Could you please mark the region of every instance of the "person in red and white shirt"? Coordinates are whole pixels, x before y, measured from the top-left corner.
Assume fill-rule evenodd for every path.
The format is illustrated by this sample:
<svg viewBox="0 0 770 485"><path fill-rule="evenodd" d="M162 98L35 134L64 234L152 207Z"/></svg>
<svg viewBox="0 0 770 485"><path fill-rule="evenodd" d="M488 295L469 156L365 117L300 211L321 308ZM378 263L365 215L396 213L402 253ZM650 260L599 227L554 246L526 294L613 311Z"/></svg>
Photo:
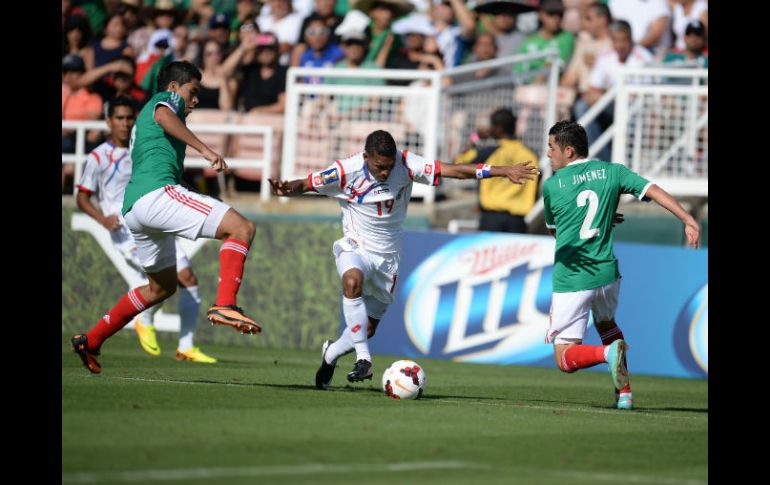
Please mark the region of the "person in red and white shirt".
<svg viewBox="0 0 770 485"><path fill-rule="evenodd" d="M280 196L294 196L312 191L337 199L342 210L343 237L335 242L333 247L338 273L342 280L343 298L343 313L346 327L337 341L324 343L322 363L316 375L316 387L323 390L329 387L338 358L355 350L356 360L354 368L347 376L348 381L354 382L372 378L372 360L367 343L392 300L398 276L403 225L414 182L435 186L439 185L442 177L462 179L473 178L506 177L513 183L520 184L537 177L538 171L534 160L511 166L498 166L443 163L437 160L430 160L406 150L398 150L392 136L386 131L378 130L368 135L364 150L346 159L336 160L324 170L311 173L307 178L290 181L269 180L273 194Z"/></svg>

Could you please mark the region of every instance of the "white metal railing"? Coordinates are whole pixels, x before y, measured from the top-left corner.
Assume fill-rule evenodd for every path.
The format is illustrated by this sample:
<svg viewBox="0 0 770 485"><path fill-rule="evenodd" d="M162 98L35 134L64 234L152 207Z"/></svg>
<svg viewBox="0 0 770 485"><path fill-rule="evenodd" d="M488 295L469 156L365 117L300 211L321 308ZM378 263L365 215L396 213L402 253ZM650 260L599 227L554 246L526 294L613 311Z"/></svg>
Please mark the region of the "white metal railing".
<svg viewBox="0 0 770 485"><path fill-rule="evenodd" d="M622 163L660 186L675 196L708 197L708 70L688 67L623 67L618 84L611 88L577 121L584 126L593 121L610 103L614 102L614 122L589 146L589 157L594 155L612 140L612 161ZM530 224L543 213L543 203L541 197L524 220Z"/></svg>
<svg viewBox="0 0 770 485"><path fill-rule="evenodd" d="M190 123L187 127L195 133L202 133L260 135L264 137L264 149L262 158L225 158L229 169L262 169L262 180L266 181L271 175L273 128L269 126L255 126L228 124L206 124ZM82 173L83 166L88 155L85 150L86 130L92 130L109 131L105 121L62 121L62 129L74 129L76 133L76 153L62 153L62 164L74 164L74 175L73 194L77 191L76 187ZM198 168L210 168L210 164L204 157L185 157L185 167ZM260 192L260 198L263 202L270 199L270 191L267 183L263 183Z"/></svg>
<svg viewBox="0 0 770 485"><path fill-rule="evenodd" d="M515 114L519 108L514 96L516 86L529 81L539 73L547 77L546 88L551 94L542 98L542 106L526 107L538 121L553 124L556 118L556 93L560 63L557 50L511 56L438 71L375 69L290 68L287 75L284 133L281 161L281 177L289 179L306 177L309 171L324 168L335 160L363 149L363 138L376 128L391 132L399 146L412 150L428 158L451 161L474 130L476 120L483 116L487 122L492 109L500 107L512 107ZM541 164L550 169L543 160L547 138L535 123L530 123L529 137L525 142L539 154ZM544 58L551 66L535 71L514 72L515 64ZM435 188L415 183L412 194L431 204L435 197ZM467 74L479 69L498 69L503 75L481 80L467 79ZM388 81L411 81L408 86L358 84L373 79ZM335 78L339 82L332 84L302 83L305 78ZM366 109L344 109L345 103L351 102ZM450 120L451 115L458 112L464 115L462 121ZM342 79L351 79L347 84L339 84Z"/></svg>

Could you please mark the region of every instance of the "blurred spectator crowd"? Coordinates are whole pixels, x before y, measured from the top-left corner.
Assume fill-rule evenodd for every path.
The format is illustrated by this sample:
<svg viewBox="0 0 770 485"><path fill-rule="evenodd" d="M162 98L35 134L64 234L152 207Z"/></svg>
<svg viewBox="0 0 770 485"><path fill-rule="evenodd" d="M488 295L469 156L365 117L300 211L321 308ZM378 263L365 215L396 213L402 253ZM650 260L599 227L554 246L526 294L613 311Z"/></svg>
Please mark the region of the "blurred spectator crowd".
<svg viewBox="0 0 770 485"><path fill-rule="evenodd" d="M706 0L514 0L509 1L459 0L62 0L62 120L96 120L104 117L104 103L116 95L125 93L135 99L138 108L156 92L155 77L164 64L178 60L189 60L203 71L198 109L251 114L279 115L284 112L287 69L292 66L376 69L406 69L439 70L519 53L533 53L556 47L561 58L560 85L575 92L572 116L579 117L616 82L619 66L674 62L683 66L708 67L708 5ZM62 153L75 152L74 133L62 130ZM88 133L86 151L102 142L103 133ZM517 71L547 67L543 60L516 65ZM467 74L473 79L501 74L492 68ZM354 83L385 84L380 80L367 78ZM321 77L305 77L307 83L325 82ZM544 82L545 76L533 77L532 83ZM326 82L343 82L329 78Z"/></svg>

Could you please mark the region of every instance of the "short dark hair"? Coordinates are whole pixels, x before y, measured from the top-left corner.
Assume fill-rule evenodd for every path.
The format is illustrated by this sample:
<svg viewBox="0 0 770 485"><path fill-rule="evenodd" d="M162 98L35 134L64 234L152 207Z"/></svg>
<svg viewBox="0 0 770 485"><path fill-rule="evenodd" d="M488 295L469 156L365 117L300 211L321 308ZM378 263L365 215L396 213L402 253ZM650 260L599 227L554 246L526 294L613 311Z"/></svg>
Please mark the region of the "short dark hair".
<svg viewBox="0 0 770 485"><path fill-rule="evenodd" d="M506 136L514 137L517 119L510 108L500 108L493 112L490 118L490 124L495 127L499 127Z"/></svg>
<svg viewBox="0 0 770 485"><path fill-rule="evenodd" d="M615 20L610 23L608 27L609 31L614 32L624 32L628 35L629 39L633 39L632 33L632 29L630 23L624 20Z"/></svg>
<svg viewBox="0 0 770 485"><path fill-rule="evenodd" d="M588 5L588 8L593 10L597 16L604 17L607 19L608 25L613 19L609 8L605 3L595 2Z"/></svg>
<svg viewBox="0 0 770 485"><path fill-rule="evenodd" d="M369 134L366 139L365 146L365 152L370 155L376 154L394 158L397 150L395 142L391 134L383 130L378 130Z"/></svg>
<svg viewBox="0 0 770 485"><path fill-rule="evenodd" d="M580 157L588 157L588 139L587 134L583 126L574 121L562 120L553 125L550 129L548 134L554 136L555 142L562 151L568 146L572 146L576 153Z"/></svg>
<svg viewBox="0 0 770 485"><path fill-rule="evenodd" d="M157 91L165 91L171 82L176 81L181 86L195 79L200 81L202 77L200 70L193 64L187 61L174 61L164 66L158 74L157 83Z"/></svg>
<svg viewBox="0 0 770 485"><path fill-rule="evenodd" d="M106 116L109 118L113 116L115 112L116 107L121 106L126 106L132 109L132 113L136 114L136 104L134 100L130 96L124 95L118 95L110 100L107 104Z"/></svg>

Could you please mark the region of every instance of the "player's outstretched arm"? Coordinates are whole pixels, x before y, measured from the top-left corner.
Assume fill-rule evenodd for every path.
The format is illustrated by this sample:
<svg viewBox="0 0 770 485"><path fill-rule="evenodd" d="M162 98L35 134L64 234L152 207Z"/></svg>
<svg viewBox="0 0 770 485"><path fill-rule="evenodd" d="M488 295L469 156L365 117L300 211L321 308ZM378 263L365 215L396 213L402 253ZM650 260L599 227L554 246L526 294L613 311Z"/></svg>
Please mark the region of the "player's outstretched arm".
<svg viewBox="0 0 770 485"><path fill-rule="evenodd" d="M154 115L155 120L163 129L168 134L178 139L197 150L205 158L210 162L212 168L218 171L226 169L227 165L222 156L212 150L193 134L171 109L161 105L156 108Z"/></svg>
<svg viewBox="0 0 770 485"><path fill-rule="evenodd" d="M441 163L441 175L444 177L460 179L498 177L506 177L512 182L518 184L522 184L529 180L534 180L538 176L540 172L536 164L531 161L510 166L496 166L477 164L478 165Z"/></svg>
<svg viewBox="0 0 770 485"><path fill-rule="evenodd" d="M700 239L700 227L692 216L681 206L677 200L659 186L652 184L648 189L644 196L653 200L658 204L668 210L678 218L685 224L685 233L688 245L694 248L698 248Z"/></svg>
<svg viewBox="0 0 770 485"><path fill-rule="evenodd" d="M279 196L284 196L288 197L300 195L304 193L313 190L309 183L308 179L298 179L291 181L283 181L275 179L268 179L271 187L272 194Z"/></svg>

